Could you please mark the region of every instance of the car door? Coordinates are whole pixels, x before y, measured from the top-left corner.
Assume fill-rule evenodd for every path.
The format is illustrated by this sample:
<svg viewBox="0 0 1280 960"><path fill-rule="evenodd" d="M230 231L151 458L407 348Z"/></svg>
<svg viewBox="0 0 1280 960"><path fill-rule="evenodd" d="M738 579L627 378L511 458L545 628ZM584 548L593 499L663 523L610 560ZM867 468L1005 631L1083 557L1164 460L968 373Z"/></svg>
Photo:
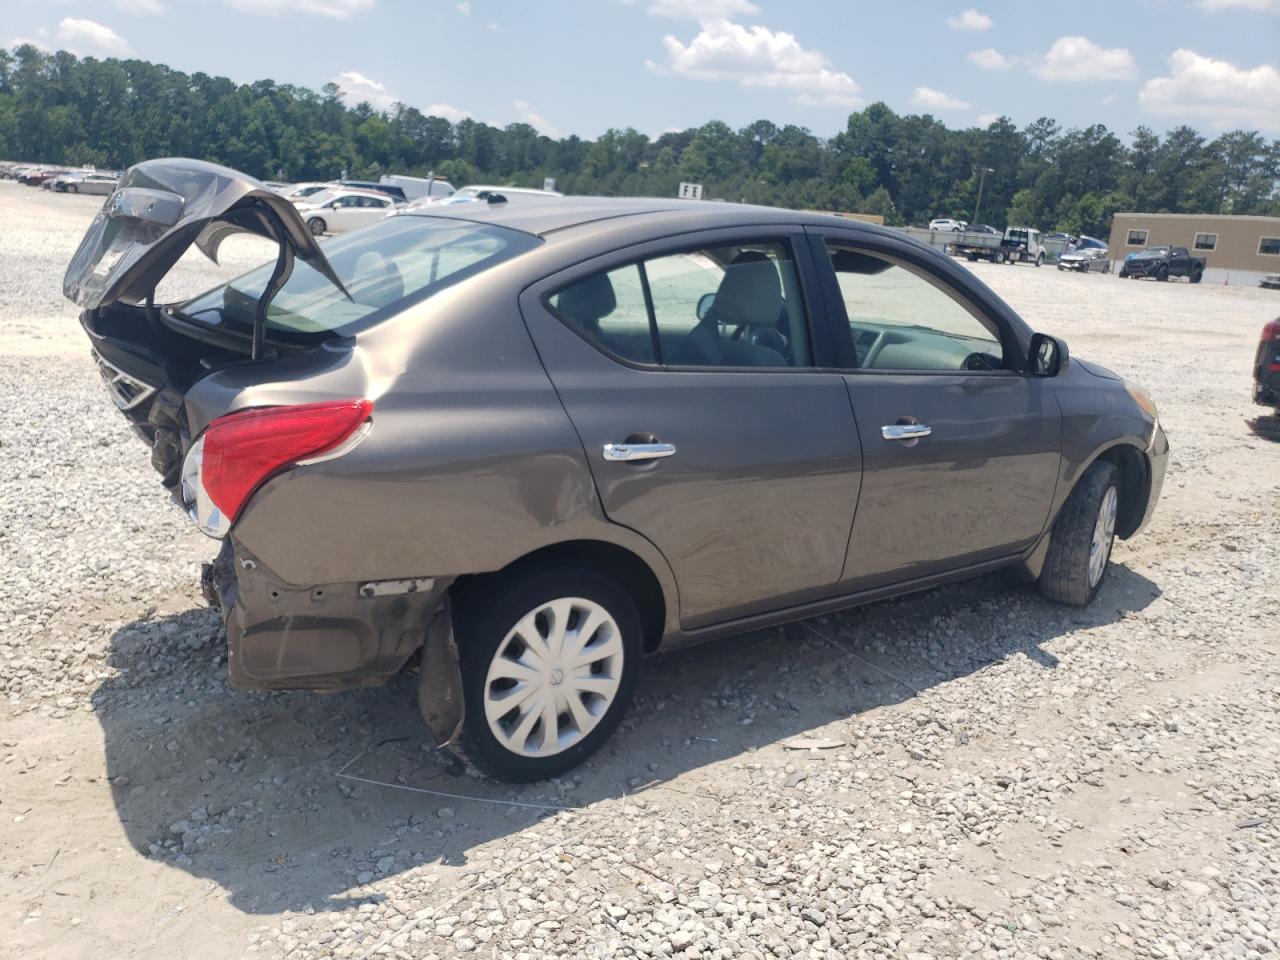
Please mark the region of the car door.
<svg viewBox="0 0 1280 960"><path fill-rule="evenodd" d="M848 369L844 377L862 441L864 476L842 581L843 590L854 591L905 582L1017 555L1031 548L1046 526L1061 460L1061 417L1053 394L1043 380L1025 375L1018 336L974 282L948 276L908 244L886 240L881 244L837 232L818 232L812 239L835 329L847 337Z"/></svg>
<svg viewBox="0 0 1280 960"><path fill-rule="evenodd" d="M1190 256L1186 247L1173 247L1170 249L1169 262L1169 274L1179 276L1190 274Z"/></svg>
<svg viewBox="0 0 1280 960"><path fill-rule="evenodd" d="M841 575L860 480L861 453L842 375L823 369L809 324L813 275L801 230L773 228L767 231L716 231L643 245L560 272L524 292L520 306L543 361L578 433L607 518L645 535L663 553L676 576L682 624L693 628L828 596Z"/></svg>

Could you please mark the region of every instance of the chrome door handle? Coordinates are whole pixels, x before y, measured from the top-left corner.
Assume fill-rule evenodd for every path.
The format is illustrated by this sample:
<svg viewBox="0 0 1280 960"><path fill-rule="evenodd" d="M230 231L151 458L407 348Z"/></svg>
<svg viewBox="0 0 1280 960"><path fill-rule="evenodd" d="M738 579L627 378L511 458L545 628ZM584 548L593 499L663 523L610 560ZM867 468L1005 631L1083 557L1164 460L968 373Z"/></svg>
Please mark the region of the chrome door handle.
<svg viewBox="0 0 1280 960"><path fill-rule="evenodd" d="M602 452L604 460L612 462L634 462L665 458L676 454L676 446L670 443L654 442L656 443L610 443L604 444Z"/></svg>
<svg viewBox="0 0 1280 960"><path fill-rule="evenodd" d="M882 437L887 440L893 440L897 441L912 440L931 436L931 426L913 423L911 424L895 424L882 426Z"/></svg>

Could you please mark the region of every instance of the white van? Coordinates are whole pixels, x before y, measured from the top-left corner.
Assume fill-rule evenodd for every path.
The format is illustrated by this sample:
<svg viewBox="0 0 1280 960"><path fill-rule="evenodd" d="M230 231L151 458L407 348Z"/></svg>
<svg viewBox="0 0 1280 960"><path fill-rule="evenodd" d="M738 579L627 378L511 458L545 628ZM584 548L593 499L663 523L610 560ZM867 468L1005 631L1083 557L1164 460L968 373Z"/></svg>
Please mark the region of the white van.
<svg viewBox="0 0 1280 960"><path fill-rule="evenodd" d="M402 175L381 175L379 183L401 188L407 200L434 199L450 196L456 192L452 184L446 180L432 176L424 178Z"/></svg>

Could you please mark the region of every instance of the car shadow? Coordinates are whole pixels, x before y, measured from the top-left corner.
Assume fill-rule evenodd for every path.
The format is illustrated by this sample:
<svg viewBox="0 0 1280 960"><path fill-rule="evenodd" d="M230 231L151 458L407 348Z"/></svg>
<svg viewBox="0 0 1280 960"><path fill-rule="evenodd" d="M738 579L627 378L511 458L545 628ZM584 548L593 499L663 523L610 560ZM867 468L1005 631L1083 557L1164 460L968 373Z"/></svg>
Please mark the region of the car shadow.
<svg viewBox="0 0 1280 960"><path fill-rule="evenodd" d="M103 729L108 776L118 815L135 850L217 884L236 908L252 914L353 909L375 896L369 882L428 864L461 865L477 845L522 831L559 807L583 807L734 758L874 709L907 703L924 691L1020 654L1049 670L1059 662L1044 646L1066 632L1111 623L1145 607L1161 593L1155 584L1121 564L1114 564L1106 585L1090 608L1057 607L1004 575L995 575L837 614L658 655L647 662L634 707L610 742L590 761L560 780L514 788L460 772L431 744L416 707L413 676L401 675L382 688L325 696L303 692L261 693L232 690L226 682L220 623L212 611L193 609L168 618L136 620L114 633L107 657L118 672L95 691L92 704Z"/></svg>

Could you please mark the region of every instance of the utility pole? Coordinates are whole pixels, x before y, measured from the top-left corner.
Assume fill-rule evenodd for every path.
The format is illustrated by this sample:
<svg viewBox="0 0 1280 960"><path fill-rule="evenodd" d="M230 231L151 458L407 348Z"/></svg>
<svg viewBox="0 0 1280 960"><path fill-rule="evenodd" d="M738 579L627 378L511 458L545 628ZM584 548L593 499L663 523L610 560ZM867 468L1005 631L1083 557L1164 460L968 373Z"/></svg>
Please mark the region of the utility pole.
<svg viewBox="0 0 1280 960"><path fill-rule="evenodd" d="M973 223L977 223L981 205L983 189L985 178L985 174L989 172L994 172L994 168L983 168L981 172L978 192L973 215Z"/></svg>

